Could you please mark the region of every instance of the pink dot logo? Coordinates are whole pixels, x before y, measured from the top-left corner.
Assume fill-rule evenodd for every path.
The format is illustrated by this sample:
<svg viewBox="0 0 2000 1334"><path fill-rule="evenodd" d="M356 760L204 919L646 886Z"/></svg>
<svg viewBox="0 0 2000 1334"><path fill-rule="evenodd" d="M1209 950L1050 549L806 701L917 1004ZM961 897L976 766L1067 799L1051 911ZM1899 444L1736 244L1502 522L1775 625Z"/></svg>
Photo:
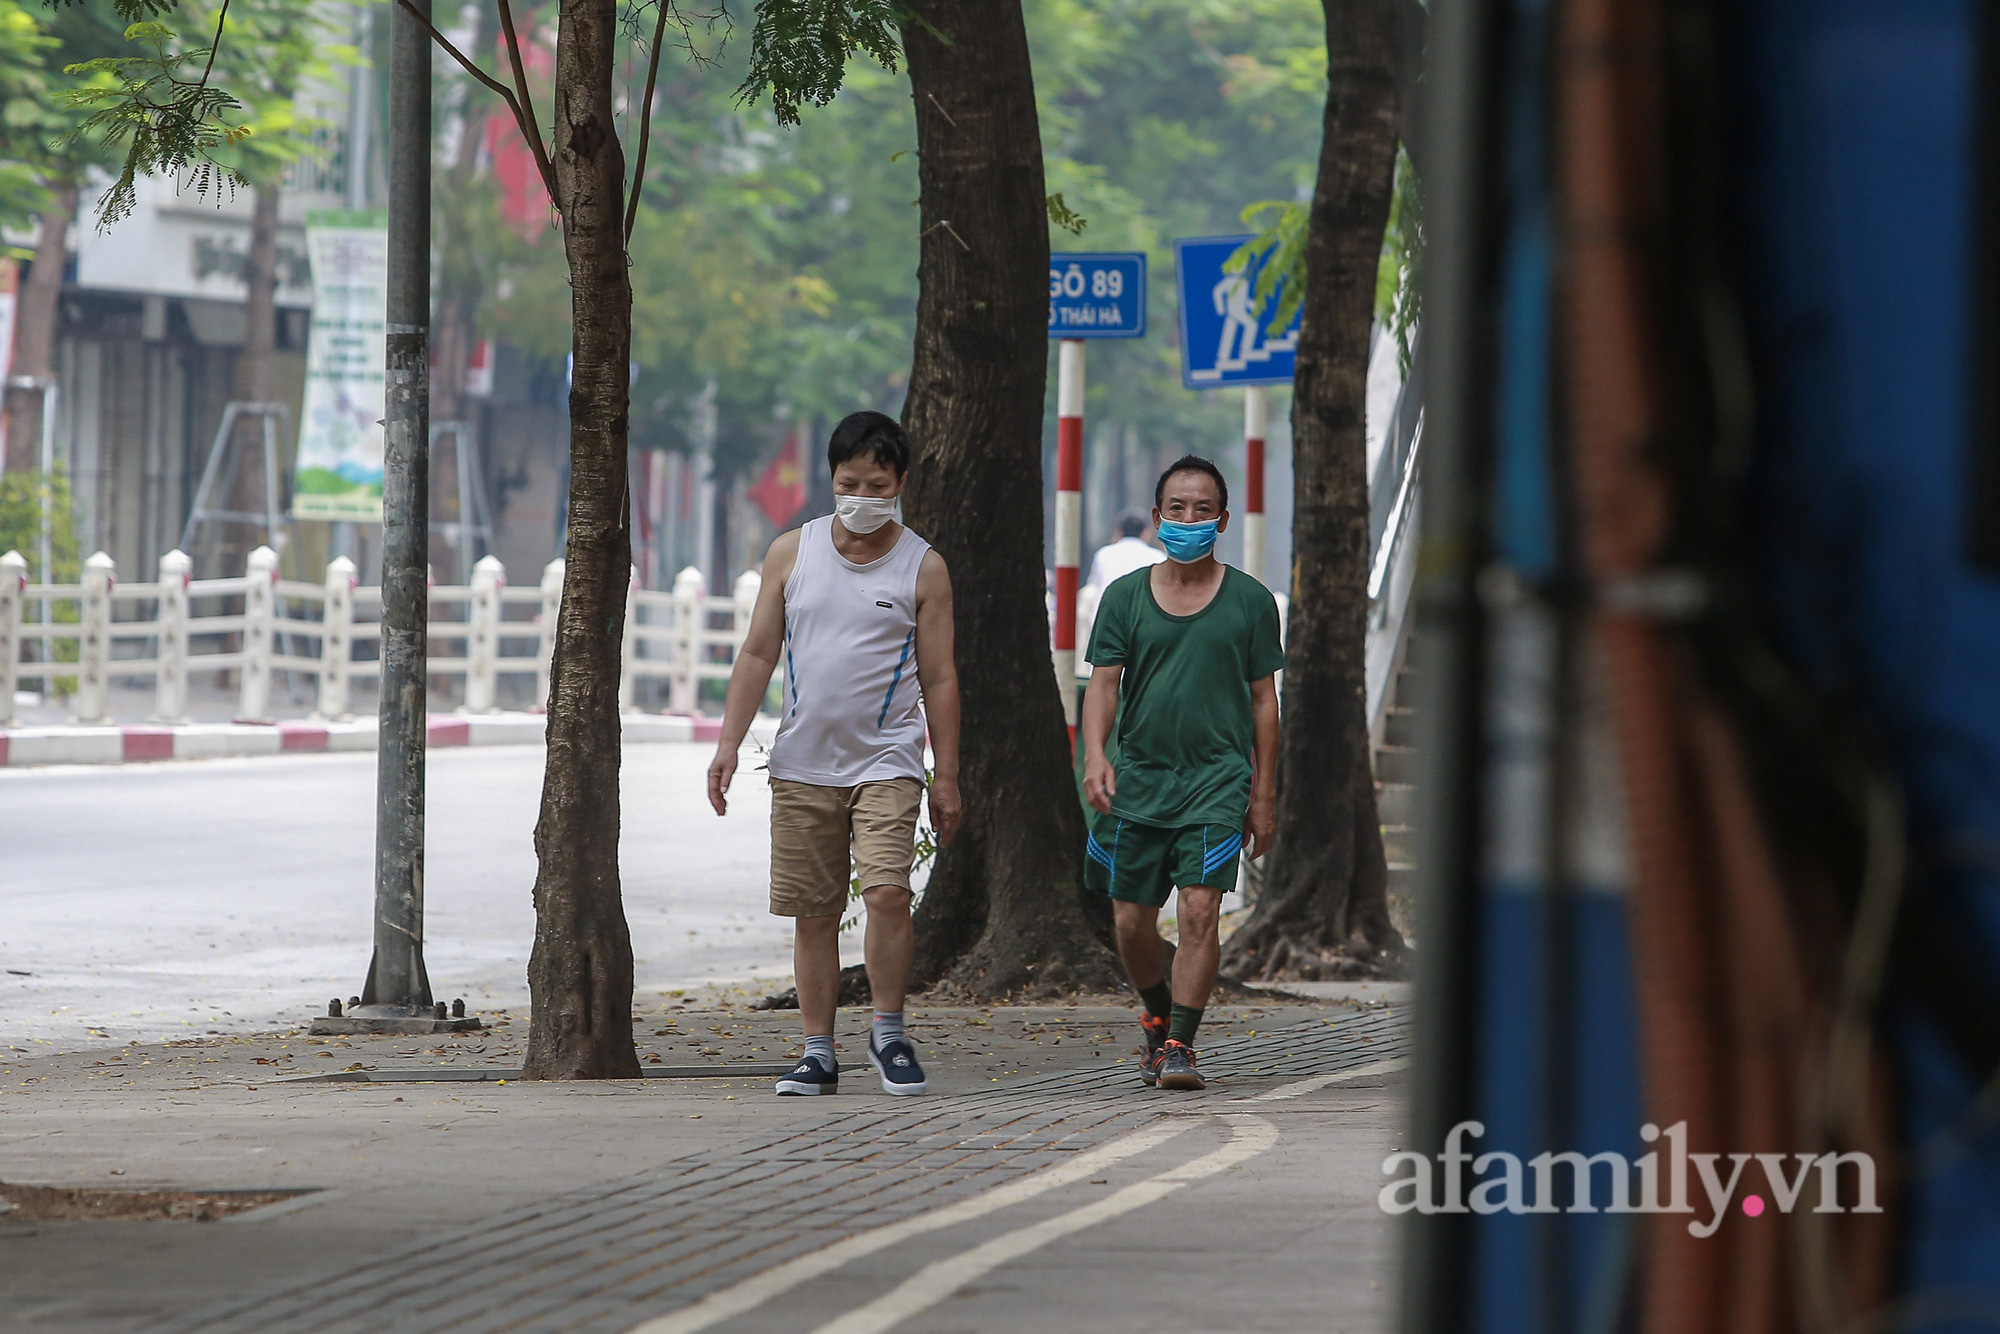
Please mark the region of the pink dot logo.
<svg viewBox="0 0 2000 1334"><path fill-rule="evenodd" d="M1753 1194L1745 1198L1742 1203L1742 1208L1745 1215L1754 1218L1759 1216L1764 1212L1765 1204L1761 1196Z"/></svg>

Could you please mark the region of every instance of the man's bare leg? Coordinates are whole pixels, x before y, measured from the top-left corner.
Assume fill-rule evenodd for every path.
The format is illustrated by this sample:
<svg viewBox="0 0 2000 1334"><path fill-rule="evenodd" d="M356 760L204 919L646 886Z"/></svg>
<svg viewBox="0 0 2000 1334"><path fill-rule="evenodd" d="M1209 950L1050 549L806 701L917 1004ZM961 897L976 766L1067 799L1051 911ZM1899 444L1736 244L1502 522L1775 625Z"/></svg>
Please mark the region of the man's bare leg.
<svg viewBox="0 0 2000 1334"><path fill-rule="evenodd" d="M864 950L874 1007L871 1024L870 1059L882 1078L884 1091L893 1095L922 1094L928 1086L906 1033L903 1012L914 945L910 890L897 885L878 885L863 891L868 913Z"/></svg>
<svg viewBox="0 0 2000 1334"><path fill-rule="evenodd" d="M833 1036L839 984L838 930L841 917L836 914L795 918L794 964L797 993L805 1036Z"/></svg>
<svg viewBox="0 0 2000 1334"><path fill-rule="evenodd" d="M1209 886L1180 887L1177 914L1179 938L1174 960L1171 1008L1168 1030L1158 1065L1157 1087L1169 1090L1200 1090L1206 1082L1196 1067L1194 1044L1202 1016L1216 979L1219 963L1219 914L1221 891Z"/></svg>
<svg viewBox="0 0 2000 1334"><path fill-rule="evenodd" d="M1222 889L1196 886L1180 889L1177 919L1179 937L1173 967L1173 999L1176 1004L1198 1010L1206 1008L1219 971L1219 918Z"/></svg>
<svg viewBox="0 0 2000 1334"><path fill-rule="evenodd" d="M867 907L864 952L874 1008L879 1012L901 1015L905 1002L914 947L914 933L911 913L912 891L896 885L880 885L865 890L862 895Z"/></svg>
<svg viewBox="0 0 2000 1334"><path fill-rule="evenodd" d="M1165 943L1158 930L1159 907L1113 899L1115 936L1121 960L1134 987L1142 992L1160 983L1164 976Z"/></svg>

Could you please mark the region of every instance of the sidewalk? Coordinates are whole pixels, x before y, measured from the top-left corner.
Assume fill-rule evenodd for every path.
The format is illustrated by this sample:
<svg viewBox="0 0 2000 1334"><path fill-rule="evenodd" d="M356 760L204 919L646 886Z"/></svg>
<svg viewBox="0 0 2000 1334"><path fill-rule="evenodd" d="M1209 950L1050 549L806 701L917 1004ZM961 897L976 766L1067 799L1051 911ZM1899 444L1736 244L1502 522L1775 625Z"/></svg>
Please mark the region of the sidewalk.
<svg viewBox="0 0 2000 1334"><path fill-rule="evenodd" d="M837 1098L779 1100L752 1070L795 1051L797 1015L675 1004L640 1014L642 1059L708 1066L706 1077L582 1084L301 1082L295 1071L518 1065L525 1016L492 1016L493 1031L450 1042L272 1036L37 1058L17 1051L0 1076L0 1176L14 1184L311 1191L223 1222L0 1223L10 1263L0 1275L0 1325L34 1331L626 1331L879 1330L1385 1330L1389 1224L1373 1202L1401 1120L1404 1008L1298 1004L1216 1007L1203 1037L1206 1094L1146 1091L1130 1071L1134 1024L1124 1006L911 1009L933 1094L890 1100L864 1068L846 1075ZM858 1062L865 1011L840 1015L842 1060Z"/></svg>

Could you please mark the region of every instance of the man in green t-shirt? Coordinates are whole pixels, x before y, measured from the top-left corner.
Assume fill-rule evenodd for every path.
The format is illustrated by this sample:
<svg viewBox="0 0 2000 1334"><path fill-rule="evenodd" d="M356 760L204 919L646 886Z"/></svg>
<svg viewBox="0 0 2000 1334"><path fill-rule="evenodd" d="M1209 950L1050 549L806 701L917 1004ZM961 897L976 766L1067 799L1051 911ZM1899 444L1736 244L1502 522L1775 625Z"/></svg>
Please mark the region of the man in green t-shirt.
<svg viewBox="0 0 2000 1334"><path fill-rule="evenodd" d="M1112 897L1120 956L1146 1007L1140 1074L1145 1084L1172 1089L1202 1089L1193 1042L1218 970L1220 898L1235 882L1245 836L1253 859L1268 845L1273 829L1279 714L1274 674L1285 664L1276 602L1259 581L1214 559L1213 547L1228 522L1226 481L1214 463L1190 454L1170 466L1157 483L1154 524L1169 560L1115 579L1102 595L1087 656L1093 668L1083 707L1085 797L1097 812L1087 841L1086 884ZM1179 940L1170 986L1164 975L1164 945L1157 928L1159 910L1177 887Z"/></svg>

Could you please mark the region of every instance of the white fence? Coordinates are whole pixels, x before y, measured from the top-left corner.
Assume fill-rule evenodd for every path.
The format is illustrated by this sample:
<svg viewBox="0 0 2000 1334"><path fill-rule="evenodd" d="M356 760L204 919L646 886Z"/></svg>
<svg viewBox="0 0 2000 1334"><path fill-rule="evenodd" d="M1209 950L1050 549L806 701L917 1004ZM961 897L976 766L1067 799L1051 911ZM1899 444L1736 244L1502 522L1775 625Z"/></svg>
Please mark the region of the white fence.
<svg viewBox="0 0 2000 1334"><path fill-rule="evenodd" d="M112 559L101 552L87 559L78 584L29 584L25 559L16 551L0 555L0 727L13 722L17 686L73 680L77 722L107 724L112 679L152 679L156 693L152 722L186 722L189 676L204 672L238 672L238 721L271 722L272 687L278 672L300 673L318 681L316 718L349 718L353 683L379 675L381 588L359 586L352 561L333 560L321 585L284 580L269 546L251 551L241 577L193 581L190 558L176 550L162 557L154 583L120 583ZM489 555L476 564L471 585L430 587L428 676L461 683L466 712L498 712L501 677L533 677L532 705L544 708L565 563L557 559L544 568L538 587L509 589L501 562ZM702 681L728 679L761 584L756 571L741 574L730 597L709 596L699 570L683 569L670 593L632 588L627 605L620 704L632 710L641 679L665 681L670 712L695 713Z"/></svg>

